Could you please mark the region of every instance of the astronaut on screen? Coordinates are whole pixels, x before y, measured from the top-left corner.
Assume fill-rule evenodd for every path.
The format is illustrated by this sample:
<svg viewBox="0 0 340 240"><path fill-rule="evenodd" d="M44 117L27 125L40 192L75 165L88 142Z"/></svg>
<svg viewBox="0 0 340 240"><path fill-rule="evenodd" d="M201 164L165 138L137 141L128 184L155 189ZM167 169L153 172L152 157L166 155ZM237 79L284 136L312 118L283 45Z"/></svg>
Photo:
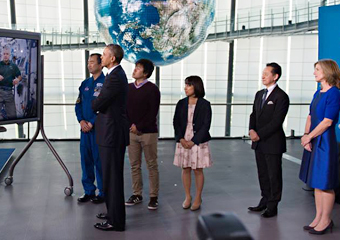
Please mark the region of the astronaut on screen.
<svg viewBox="0 0 340 240"><path fill-rule="evenodd" d="M0 55L1 59L0 64L0 120L7 120L34 116L36 113L36 84L37 78L36 73L37 65L36 61L29 60L31 56L36 56L37 47L32 45L31 40L7 38L0 38Z"/></svg>

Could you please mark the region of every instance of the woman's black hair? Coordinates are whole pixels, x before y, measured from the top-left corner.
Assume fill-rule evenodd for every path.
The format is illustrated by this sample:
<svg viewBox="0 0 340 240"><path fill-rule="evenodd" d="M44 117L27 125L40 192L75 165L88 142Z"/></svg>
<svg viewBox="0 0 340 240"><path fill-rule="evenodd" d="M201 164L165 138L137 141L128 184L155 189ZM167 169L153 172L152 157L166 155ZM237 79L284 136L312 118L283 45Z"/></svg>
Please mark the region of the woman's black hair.
<svg viewBox="0 0 340 240"><path fill-rule="evenodd" d="M190 76L185 79L185 84L186 84L190 86L194 86L194 89L195 97L199 98L203 98L205 96L205 92L203 83L202 79L198 76Z"/></svg>

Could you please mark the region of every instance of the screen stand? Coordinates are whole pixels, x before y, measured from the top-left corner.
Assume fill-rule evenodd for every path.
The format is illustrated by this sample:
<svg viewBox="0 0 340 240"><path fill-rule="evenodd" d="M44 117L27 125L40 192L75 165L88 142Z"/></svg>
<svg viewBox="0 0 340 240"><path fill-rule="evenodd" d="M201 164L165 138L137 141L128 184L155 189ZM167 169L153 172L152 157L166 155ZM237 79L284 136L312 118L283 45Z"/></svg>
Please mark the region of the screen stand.
<svg viewBox="0 0 340 240"><path fill-rule="evenodd" d="M43 126L43 122L38 120L37 125L37 129L34 135L27 145L25 147L20 154L14 161L11 165L9 170L9 174L5 179L5 184L10 186L13 182L13 175L14 169L17 164L36 139L39 133L40 131L41 133L43 138L46 143L57 160L65 172L68 178L69 182L69 186L65 187L64 192L66 196L71 196L73 192L73 180L67 168L56 151L53 147L46 135Z"/></svg>
<svg viewBox="0 0 340 240"><path fill-rule="evenodd" d="M10 186L13 182L13 175L14 169L17 164L36 139L40 131L43 138L43 139L48 146L55 157L65 172L68 178L69 182L69 186L65 187L64 192L66 196L71 196L73 192L73 180L67 168L56 151L53 147L46 135L44 130L43 123L43 116L44 118L43 109L43 98L44 94L43 87L43 79L42 80L41 78L40 90L40 94L39 99L41 99L41 105L39 110L40 112L40 120L37 121L37 128L35 133L31 140L28 143L19 155L13 162L10 167L8 177L5 178L5 184ZM44 56L41 56L42 76L41 74L42 78L43 78L43 70Z"/></svg>

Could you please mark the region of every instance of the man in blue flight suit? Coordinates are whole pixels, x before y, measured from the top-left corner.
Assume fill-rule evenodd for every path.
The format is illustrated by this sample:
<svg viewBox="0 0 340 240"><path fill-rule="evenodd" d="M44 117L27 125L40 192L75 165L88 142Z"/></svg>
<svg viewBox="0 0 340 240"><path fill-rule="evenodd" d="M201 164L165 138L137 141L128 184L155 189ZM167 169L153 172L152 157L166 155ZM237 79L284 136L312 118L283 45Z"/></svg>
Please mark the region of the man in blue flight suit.
<svg viewBox="0 0 340 240"><path fill-rule="evenodd" d="M0 120L5 119L14 119L17 117L15 104L13 87L18 84L22 79L21 73L17 65L10 61L11 50L7 45L3 49L3 53L2 55L3 61L0 62Z"/></svg>
<svg viewBox="0 0 340 240"><path fill-rule="evenodd" d="M91 200L94 203L104 203L102 176L101 160L100 162L98 147L96 143L94 124L96 117L96 113L92 111L91 103L93 99L97 98L100 93L102 87L105 79L105 77L102 71L101 60L101 54L94 53L96 54L91 54L88 60L88 67L89 71L93 76L83 81L79 89L79 95L76 104L75 109L78 121L80 124L81 129L80 148L82 175L82 182L85 192L82 196L78 198L78 202L86 202ZM95 192L98 186L99 193L96 197ZM95 177L97 182L97 187L94 185Z"/></svg>

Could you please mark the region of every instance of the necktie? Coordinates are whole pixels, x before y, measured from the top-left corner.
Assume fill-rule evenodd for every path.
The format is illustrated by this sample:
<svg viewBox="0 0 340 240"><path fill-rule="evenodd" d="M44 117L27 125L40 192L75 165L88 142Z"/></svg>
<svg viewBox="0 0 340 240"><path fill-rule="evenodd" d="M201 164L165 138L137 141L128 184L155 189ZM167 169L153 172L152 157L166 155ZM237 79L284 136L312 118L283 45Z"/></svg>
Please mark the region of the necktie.
<svg viewBox="0 0 340 240"><path fill-rule="evenodd" d="M261 109L262 109L264 104L266 100L267 92L268 94L268 89L265 89L262 97L261 104Z"/></svg>

